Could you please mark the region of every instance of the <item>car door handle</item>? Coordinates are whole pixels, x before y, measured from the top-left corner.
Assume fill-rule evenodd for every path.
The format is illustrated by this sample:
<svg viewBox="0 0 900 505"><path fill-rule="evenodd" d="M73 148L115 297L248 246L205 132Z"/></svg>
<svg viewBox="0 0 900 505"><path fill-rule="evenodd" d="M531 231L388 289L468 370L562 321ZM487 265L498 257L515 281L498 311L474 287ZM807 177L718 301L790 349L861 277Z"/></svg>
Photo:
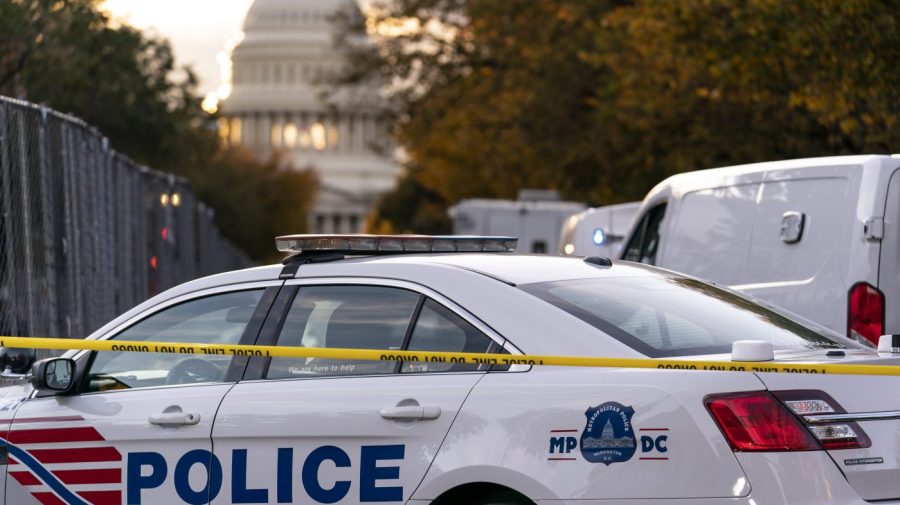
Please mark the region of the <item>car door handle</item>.
<svg viewBox="0 0 900 505"><path fill-rule="evenodd" d="M419 405L411 405L407 406L398 406L383 408L380 410L380 414L383 418L393 420L434 420L440 418L441 410L439 406Z"/></svg>
<svg viewBox="0 0 900 505"><path fill-rule="evenodd" d="M149 421L151 424L163 426L171 426L194 425L198 424L200 420L200 415L196 413L170 412L172 413L164 413L150 416Z"/></svg>

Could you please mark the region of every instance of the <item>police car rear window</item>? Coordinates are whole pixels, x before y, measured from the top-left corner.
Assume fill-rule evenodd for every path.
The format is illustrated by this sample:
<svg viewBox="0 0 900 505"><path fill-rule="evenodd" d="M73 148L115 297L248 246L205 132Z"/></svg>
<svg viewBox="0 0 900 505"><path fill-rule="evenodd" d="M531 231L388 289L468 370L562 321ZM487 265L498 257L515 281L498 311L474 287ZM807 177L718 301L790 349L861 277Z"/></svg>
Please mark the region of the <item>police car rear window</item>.
<svg viewBox="0 0 900 505"><path fill-rule="evenodd" d="M610 277L521 285L522 289L570 313L645 355L652 357L661 357L729 353L733 342L739 340L763 340L771 342L775 349L807 349L844 348L851 344L826 331L808 327L741 296L695 279L662 275L627 277Z"/></svg>

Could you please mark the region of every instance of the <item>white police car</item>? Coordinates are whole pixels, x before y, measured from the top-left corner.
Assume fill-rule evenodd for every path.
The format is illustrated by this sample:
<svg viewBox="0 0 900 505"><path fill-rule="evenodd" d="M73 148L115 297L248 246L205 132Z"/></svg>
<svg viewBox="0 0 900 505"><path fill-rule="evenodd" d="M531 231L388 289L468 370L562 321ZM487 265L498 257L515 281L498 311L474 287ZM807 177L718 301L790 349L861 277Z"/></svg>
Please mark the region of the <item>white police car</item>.
<svg viewBox="0 0 900 505"><path fill-rule="evenodd" d="M892 377L524 366L493 367L444 363L363 361L82 351L36 364L35 387L8 387L0 401L6 468L6 504L395 503L424 504L634 504L767 504L900 502L900 379ZM659 269L606 259L512 255L509 239L297 236L278 240L285 250L300 251L284 265L230 272L184 284L147 301L97 331L89 338L163 342L197 342L287 346L621 357L683 357L728 360L734 340L771 342L777 362L892 363L897 355L873 352L826 330L798 322L729 291ZM459 254L398 254L403 252L496 251Z"/></svg>

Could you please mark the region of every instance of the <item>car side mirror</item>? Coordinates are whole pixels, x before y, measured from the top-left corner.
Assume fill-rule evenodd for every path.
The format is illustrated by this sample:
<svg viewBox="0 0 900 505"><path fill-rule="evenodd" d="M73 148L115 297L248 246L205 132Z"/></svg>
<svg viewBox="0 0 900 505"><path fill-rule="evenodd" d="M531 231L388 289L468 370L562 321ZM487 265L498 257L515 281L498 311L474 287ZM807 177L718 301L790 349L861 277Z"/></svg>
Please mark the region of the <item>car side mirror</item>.
<svg viewBox="0 0 900 505"><path fill-rule="evenodd" d="M36 358L36 350L28 348L16 348L4 347L0 349L0 377L5 378L24 378L29 371L31 370Z"/></svg>
<svg viewBox="0 0 900 505"><path fill-rule="evenodd" d="M35 363L32 373L31 382L35 390L62 393L70 392L73 387L75 382L75 361L69 358L62 358L56 357L42 360Z"/></svg>

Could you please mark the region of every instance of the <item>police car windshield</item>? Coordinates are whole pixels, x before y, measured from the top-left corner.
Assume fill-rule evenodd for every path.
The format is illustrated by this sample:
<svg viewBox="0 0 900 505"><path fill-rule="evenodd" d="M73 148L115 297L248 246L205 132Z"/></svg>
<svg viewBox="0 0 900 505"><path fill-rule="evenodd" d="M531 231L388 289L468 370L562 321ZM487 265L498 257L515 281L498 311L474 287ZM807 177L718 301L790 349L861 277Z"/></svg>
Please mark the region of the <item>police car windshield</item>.
<svg viewBox="0 0 900 505"><path fill-rule="evenodd" d="M645 355L652 357L661 357L729 353L733 342L739 340L762 340L771 342L774 348L793 350L843 348L854 346L852 342L823 330L810 328L741 296L694 279L670 275L661 274L648 276L610 277L531 284L520 286L524 290L570 313Z"/></svg>

